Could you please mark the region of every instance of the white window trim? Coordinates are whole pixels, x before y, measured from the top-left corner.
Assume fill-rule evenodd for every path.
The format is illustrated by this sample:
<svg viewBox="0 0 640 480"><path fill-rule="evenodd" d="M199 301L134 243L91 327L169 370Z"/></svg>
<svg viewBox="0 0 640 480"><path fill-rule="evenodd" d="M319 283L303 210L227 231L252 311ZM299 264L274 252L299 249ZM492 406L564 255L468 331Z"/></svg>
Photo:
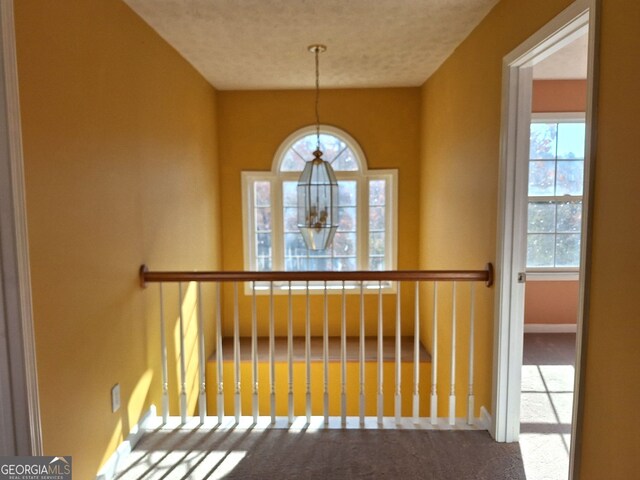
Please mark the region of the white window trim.
<svg viewBox="0 0 640 480"><path fill-rule="evenodd" d="M280 165L284 155L292 145L302 137L315 132L315 124L298 129L285 139L276 152L270 171L241 171L242 193L242 209L244 269L250 271L257 271L254 216L251 211L254 205L253 191L252 187L255 181L270 182L271 200L272 246L272 271L284 271L283 233L284 229L282 216L283 202L281 185L286 181L297 181L301 172L280 172ZM319 133L334 135L342 139L355 154L359 171L343 171L335 172L338 180L354 179L358 181L357 192L358 198L356 214L358 226L356 240L358 247L357 270L368 270L369 254L368 236L362 232L368 232L369 218L369 184L371 180L381 179L386 181L387 193L387 201L385 205L385 231L388 236L388 242L385 252L385 265L387 270L395 270L397 266L397 241L398 169L369 170L364 153L356 140L343 130L331 126L321 125ZM345 288L348 293L359 294L359 284L354 282ZM395 282L391 282L383 287L383 293L395 293L396 289ZM280 285L274 289L274 294L288 293L288 285ZM309 287L310 294L324 294L324 287ZM376 285L367 285L364 289L365 293L377 293L378 289ZM328 293L342 293L342 287L328 286ZM307 293L304 286L296 285L292 292ZM251 285L249 281L245 285L245 294L251 294ZM269 290L255 288L257 294L268 294Z"/></svg>
<svg viewBox="0 0 640 480"><path fill-rule="evenodd" d="M580 272L578 268L556 267L526 267L527 281L569 281L578 280ZM531 114L531 123L567 123L582 122L586 123L586 112L541 112ZM527 196L527 204L533 201L543 201L556 202L565 201L569 202L574 201L583 201L584 194L579 196L574 195L556 196ZM528 231L525 236L528 237Z"/></svg>
<svg viewBox="0 0 640 480"><path fill-rule="evenodd" d="M584 112L539 112L531 114L531 123L562 123L585 122L586 117Z"/></svg>
<svg viewBox="0 0 640 480"><path fill-rule="evenodd" d="M552 271L545 269L535 269L531 268L526 270L526 281L577 281L579 280L580 272L578 268L572 269L560 269Z"/></svg>

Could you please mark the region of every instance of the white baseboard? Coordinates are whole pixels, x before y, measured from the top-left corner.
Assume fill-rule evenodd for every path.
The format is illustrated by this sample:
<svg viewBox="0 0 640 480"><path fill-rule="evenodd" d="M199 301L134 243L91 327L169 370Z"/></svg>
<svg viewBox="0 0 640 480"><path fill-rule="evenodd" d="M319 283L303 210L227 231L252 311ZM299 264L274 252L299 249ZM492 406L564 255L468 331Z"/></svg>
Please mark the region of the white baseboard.
<svg viewBox="0 0 640 480"><path fill-rule="evenodd" d="M127 455L129 455L134 448L137 442L139 441L148 425L156 418L156 409L154 405L151 405L148 411L143 414L139 421L131 430L125 441L120 444L116 450L110 457L98 473L95 480L109 480L113 479L118 467Z"/></svg>
<svg viewBox="0 0 640 480"><path fill-rule="evenodd" d="M524 333L576 333L577 329L577 324L528 324L524 323Z"/></svg>
<svg viewBox="0 0 640 480"><path fill-rule="evenodd" d="M236 422L235 416L225 416L220 423L217 416L206 417L203 424L197 416L187 418L183 424L180 416L169 416L165 425L161 417L157 417L147 425L148 431L154 432L159 431L172 432L178 430L188 432L193 430L224 432L228 431L241 432L258 432L268 430L287 430L291 432L297 432L323 430L404 430L475 431L484 430L484 421L482 417L475 418L473 424L468 424L467 417L456 417L454 425L449 424L449 417L438 417L436 423L432 425L430 417L421 417L415 421L412 417L402 417L399 424L394 417L384 417L381 425L376 416L366 416L362 424L359 416L347 416L344 424L340 416L330 416L328 424L324 422L324 417L313 415L310 419L308 424L305 416L295 416L292 424L286 416L276 416L273 424L270 416L259 416L256 421L252 416L240 416Z"/></svg>

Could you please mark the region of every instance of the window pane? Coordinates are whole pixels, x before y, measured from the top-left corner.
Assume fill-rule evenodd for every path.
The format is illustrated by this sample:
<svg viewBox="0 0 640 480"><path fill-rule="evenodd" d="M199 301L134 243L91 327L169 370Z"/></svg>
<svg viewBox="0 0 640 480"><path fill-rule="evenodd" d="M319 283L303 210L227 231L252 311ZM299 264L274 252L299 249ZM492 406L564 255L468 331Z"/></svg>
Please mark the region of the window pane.
<svg viewBox="0 0 640 480"><path fill-rule="evenodd" d="M554 267L554 258L555 236L552 234L528 234L527 257L527 267Z"/></svg>
<svg viewBox="0 0 640 480"><path fill-rule="evenodd" d="M338 204L340 206L357 206L357 185L355 181L338 181L339 188L338 195L339 193Z"/></svg>
<svg viewBox="0 0 640 480"><path fill-rule="evenodd" d="M307 257L302 257L296 256L298 257L285 257L285 271L304 271L308 270L307 265Z"/></svg>
<svg viewBox="0 0 640 480"><path fill-rule="evenodd" d="M297 207L297 182L285 181L283 184L283 205L288 206Z"/></svg>
<svg viewBox="0 0 640 480"><path fill-rule="evenodd" d="M358 171L358 166L353 151L339 138L333 135L323 133L320 136L320 149L323 153L322 158L330 163L335 171ZM316 134L312 133L295 142L283 158L281 165L281 171L302 171L304 167L305 162L314 159L313 153L317 147L317 141Z"/></svg>
<svg viewBox="0 0 640 480"><path fill-rule="evenodd" d="M531 161L529 164L529 169L528 192L529 196L554 196L555 172L555 161Z"/></svg>
<svg viewBox="0 0 640 480"><path fill-rule="evenodd" d="M255 206L270 206L271 203L270 198L270 182L259 181L254 183L254 200Z"/></svg>
<svg viewBox="0 0 640 480"><path fill-rule="evenodd" d="M299 232L297 224L297 208L291 207L285 207L283 210L283 216L284 228L285 232Z"/></svg>
<svg viewBox="0 0 640 480"><path fill-rule="evenodd" d="M556 267L579 267L580 251L580 234L558 234L556 237Z"/></svg>
<svg viewBox="0 0 640 480"><path fill-rule="evenodd" d="M285 256L307 256L307 249L302 235L298 232L294 233L285 233L285 243L284 248Z"/></svg>
<svg viewBox="0 0 640 480"><path fill-rule="evenodd" d="M568 203L559 203L557 206L557 232L580 232L581 228L581 224L582 202L570 202Z"/></svg>
<svg viewBox="0 0 640 480"><path fill-rule="evenodd" d="M357 226L356 223L356 207L350 207L342 208L342 207L338 209L339 220L339 224L338 231L355 231Z"/></svg>
<svg viewBox="0 0 640 480"><path fill-rule="evenodd" d="M584 159L585 129L585 123L558 123L557 146L557 158L562 159Z"/></svg>
<svg viewBox="0 0 640 480"><path fill-rule="evenodd" d="M272 269L272 262L270 257L257 257L257 270L260 271L271 271Z"/></svg>
<svg viewBox="0 0 640 480"><path fill-rule="evenodd" d="M348 146L338 138L332 135L326 134L320 134L320 150L324 153L322 158L330 163L334 162L337 156ZM316 135L312 133L311 137L314 147L312 153L315 149L316 143Z"/></svg>
<svg viewBox="0 0 640 480"><path fill-rule="evenodd" d="M369 255L384 255L385 251L385 232L380 232L378 233L371 233L369 237Z"/></svg>
<svg viewBox="0 0 640 480"><path fill-rule="evenodd" d="M305 162L305 158L302 158L294 149L290 149L285 155L282 161L281 166L281 171L302 171L304 167Z"/></svg>
<svg viewBox="0 0 640 480"><path fill-rule="evenodd" d="M537 233L554 232L556 221L555 222L556 208L555 202L530 202L528 206L528 233Z"/></svg>
<svg viewBox="0 0 640 480"><path fill-rule="evenodd" d="M369 182L369 205L375 205L380 206L385 205L385 180L373 180Z"/></svg>
<svg viewBox="0 0 640 480"><path fill-rule="evenodd" d="M554 159L556 155L557 123L532 123L530 131L530 159Z"/></svg>
<svg viewBox="0 0 640 480"><path fill-rule="evenodd" d="M333 271L351 271L356 270L356 257L334 257L332 261L333 263Z"/></svg>
<svg viewBox="0 0 640 480"><path fill-rule="evenodd" d="M267 232L271 231L271 207L259 207L254 209L255 211L255 225L256 231L261 232Z"/></svg>
<svg viewBox="0 0 640 480"><path fill-rule="evenodd" d="M358 171L358 165L355 159L355 155L353 154L352 150L347 147L346 146L338 156L330 162L332 166L335 171Z"/></svg>
<svg viewBox="0 0 640 480"><path fill-rule="evenodd" d="M307 251L307 255L311 257L320 257L331 256L331 251L330 249L326 249L324 250L309 250Z"/></svg>
<svg viewBox="0 0 640 480"><path fill-rule="evenodd" d="M335 256L347 256L356 255L357 250L356 241L356 233L345 233L337 232L334 237L333 244L333 252Z"/></svg>
<svg viewBox="0 0 640 480"><path fill-rule="evenodd" d="M304 167L304 163L313 159L314 158L313 153L317 147L316 138L316 134L309 134L299 140L291 147L290 151L300 159L301 159L300 167L295 170L301 172Z"/></svg>
<svg viewBox="0 0 640 480"><path fill-rule="evenodd" d="M369 269L375 271L380 271L385 270L385 266L384 257L371 257L369 260Z"/></svg>
<svg viewBox="0 0 640 480"><path fill-rule="evenodd" d="M312 271L330 271L332 267L332 259L329 257L313 257L308 259L308 269Z"/></svg>
<svg viewBox="0 0 640 480"><path fill-rule="evenodd" d="M581 159L580 161L561 161L557 162L556 194L557 196L566 195L576 195L581 196L583 191L583 181L584 163Z"/></svg>
<svg viewBox="0 0 640 480"><path fill-rule="evenodd" d="M369 210L369 228L371 232L376 231L385 231L385 207L371 207Z"/></svg>
<svg viewBox="0 0 640 480"><path fill-rule="evenodd" d="M271 256L271 234L261 233L257 233L256 238L257 256Z"/></svg>

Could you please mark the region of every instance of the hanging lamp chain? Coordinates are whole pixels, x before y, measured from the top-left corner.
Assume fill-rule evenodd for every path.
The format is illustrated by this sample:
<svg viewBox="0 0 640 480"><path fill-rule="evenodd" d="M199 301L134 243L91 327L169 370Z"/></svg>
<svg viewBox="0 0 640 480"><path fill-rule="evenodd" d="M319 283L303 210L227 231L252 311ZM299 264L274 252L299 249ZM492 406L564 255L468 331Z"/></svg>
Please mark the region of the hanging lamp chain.
<svg viewBox="0 0 640 480"><path fill-rule="evenodd" d="M320 151L320 127L319 104L319 97L320 93L319 88L319 58L320 48L316 46L315 51L315 81L316 93L315 104L316 126L316 130L317 150Z"/></svg>

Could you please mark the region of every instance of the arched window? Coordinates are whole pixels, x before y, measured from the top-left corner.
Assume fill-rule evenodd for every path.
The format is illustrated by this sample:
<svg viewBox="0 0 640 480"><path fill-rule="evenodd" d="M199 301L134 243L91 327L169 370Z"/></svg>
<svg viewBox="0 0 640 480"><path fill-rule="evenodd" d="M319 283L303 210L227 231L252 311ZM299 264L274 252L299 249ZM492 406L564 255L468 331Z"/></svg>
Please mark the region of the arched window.
<svg viewBox="0 0 640 480"><path fill-rule="evenodd" d="M297 182L306 161L312 159L316 144L315 125L296 131L283 142L276 153L271 172L242 172L245 255L245 269L260 271L327 271L388 270L396 268L396 170L368 170L364 154L356 141L345 132L333 127L321 126L320 141L324 159L331 163L337 177L339 188L339 226L331 246L325 251L309 251L297 227Z"/></svg>

